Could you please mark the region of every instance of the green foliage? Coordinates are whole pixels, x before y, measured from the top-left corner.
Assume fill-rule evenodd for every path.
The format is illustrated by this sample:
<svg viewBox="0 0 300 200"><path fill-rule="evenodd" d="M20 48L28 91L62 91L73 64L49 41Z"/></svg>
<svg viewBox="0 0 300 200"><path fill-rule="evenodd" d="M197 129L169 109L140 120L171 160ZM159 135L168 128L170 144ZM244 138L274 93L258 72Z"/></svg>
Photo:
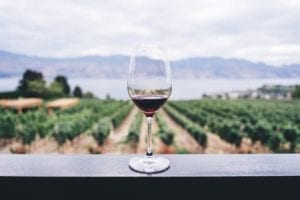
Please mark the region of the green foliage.
<svg viewBox="0 0 300 200"><path fill-rule="evenodd" d="M56 139L59 144L63 144L68 139L70 139L74 138L72 136L75 130L74 131L73 125L72 123L68 123L62 124L64 123L59 123L55 125L53 133L54 138Z"/></svg>
<svg viewBox="0 0 300 200"><path fill-rule="evenodd" d="M6 91L2 92L1 90L0 95L0 99L16 99L20 97L23 97L23 93L19 91Z"/></svg>
<svg viewBox="0 0 300 200"><path fill-rule="evenodd" d="M22 96L27 97L43 97L45 94L46 87L46 83L43 77L43 74L39 72L31 70L26 70L23 75L22 79L19 82L19 86L18 84L17 90Z"/></svg>
<svg viewBox="0 0 300 200"><path fill-rule="evenodd" d="M115 128L119 126L132 109L133 105L131 104L127 104L129 105L126 105L122 108L115 114L113 115L111 120L112 122L113 127Z"/></svg>
<svg viewBox="0 0 300 200"><path fill-rule="evenodd" d="M174 137L175 135L174 131L170 129L165 121L161 115L162 114L157 113L155 117L158 123L158 129L157 133L162 142L167 145L172 145L174 141Z"/></svg>
<svg viewBox="0 0 300 200"><path fill-rule="evenodd" d="M45 81L44 81L42 73L32 70L27 69L23 74L23 76L21 80L20 79L19 84L16 90L24 92L31 91L33 88L30 87L39 88L42 86L45 86Z"/></svg>
<svg viewBox="0 0 300 200"><path fill-rule="evenodd" d="M271 126L267 121L261 120L254 126L254 128L253 133L249 135L252 140L255 141L261 141L262 144L266 144L270 138L272 134L273 131Z"/></svg>
<svg viewBox="0 0 300 200"><path fill-rule="evenodd" d="M7 110L7 111L0 109L0 138L10 138L17 137L21 138L24 143L29 144L34 140L37 134L41 137L53 137L57 140L59 144L63 144L67 140L71 140L82 133L91 132L98 142L101 143L102 139L107 137L107 134L102 134L102 132L109 133L107 130L107 125L103 125L103 121L107 122L107 120L101 120L108 118L110 122L106 124L111 124L110 118L112 117L113 113L117 113L121 109L129 105L127 101L121 101L109 100L111 101L92 99L82 99L78 105L69 109L56 111L50 116L48 116L46 109L38 109L29 110L20 114L18 114L13 111Z"/></svg>
<svg viewBox="0 0 300 200"><path fill-rule="evenodd" d="M59 83L62 88L62 93L67 96L70 94L70 87L69 85L66 77L61 75L59 75L55 77L54 82L55 82Z"/></svg>
<svg viewBox="0 0 300 200"><path fill-rule="evenodd" d="M282 130L283 134L285 139L290 142L297 141L298 137L300 136L300 132L298 128L297 127L290 124L286 125L282 128Z"/></svg>
<svg viewBox="0 0 300 200"><path fill-rule="evenodd" d="M83 133L90 131L99 144L101 144L107 136L110 131L106 131L108 127L103 125L105 121L110 127L112 113L116 113L119 109L128 103L124 101L116 101L90 100L86 99L81 101L79 105L70 109L58 112L57 112L55 117L58 122L58 126L54 127L54 136L60 144L64 143L67 139L71 140L75 137ZM104 118L110 118L108 120Z"/></svg>
<svg viewBox="0 0 300 200"><path fill-rule="evenodd" d="M91 92L86 92L83 94L83 98L94 98L94 94Z"/></svg>
<svg viewBox="0 0 300 200"><path fill-rule="evenodd" d="M53 81L50 85L48 89L48 92L54 94L55 94L55 96L59 97L64 96L64 94L63 87L61 83L56 81Z"/></svg>
<svg viewBox="0 0 300 200"><path fill-rule="evenodd" d="M268 145L271 150L275 152L276 152L280 149L280 145L284 142L284 140L282 136L283 135L279 133L275 133L271 135L268 141Z"/></svg>
<svg viewBox="0 0 300 200"><path fill-rule="evenodd" d="M13 138L15 135L16 131L15 129L14 118L12 114L7 114L6 116L2 116L0 117L1 121L0 126L0 138Z"/></svg>
<svg viewBox="0 0 300 200"><path fill-rule="evenodd" d="M234 121L224 121L222 123L218 129L218 132L221 138L230 143L232 143L236 145L236 146L240 146L243 136L243 135L240 130L240 125L238 122Z"/></svg>
<svg viewBox="0 0 300 200"><path fill-rule="evenodd" d="M70 87L67 81L67 78L61 75L55 77L55 78L48 88L47 86L46 88L46 81L45 81L42 73L32 70L26 70L23 75L21 81L20 79L19 84L16 91L9 92L3 93L5 94L0 94L0 99L2 95L3 97L7 96L11 98L24 97L37 97L47 99L51 99L70 95ZM80 91L76 91L76 94L80 95Z"/></svg>
<svg viewBox="0 0 300 200"><path fill-rule="evenodd" d="M45 81L41 80L33 80L28 82L28 88L30 88L26 91L30 92L35 93L41 96L42 96L43 92L44 92L46 87L45 86Z"/></svg>
<svg viewBox="0 0 300 200"><path fill-rule="evenodd" d="M294 91L293 89L292 97L296 99L299 99L300 97L300 85L296 85Z"/></svg>
<svg viewBox="0 0 300 200"><path fill-rule="evenodd" d="M177 149L176 152L176 154L189 154L190 152L188 150L184 149Z"/></svg>
<svg viewBox="0 0 300 200"><path fill-rule="evenodd" d="M227 141L238 146L242 138L246 137L250 138L254 141L258 141L267 146L275 152L283 152L288 145L290 147L289 151L294 152L300 140L300 101L296 100L292 101L237 100L235 101L212 100L191 100L187 101L172 101L165 106L165 109L172 118L192 135L201 145L205 146L207 142L206 129L217 134L222 138ZM54 111L53 115L48 116L46 109L29 109L21 114L17 114L15 111L0 109L0 138L11 138L18 137L25 143L29 144L33 141L37 134L41 137L54 137L62 145L66 140L70 140L79 135L87 132L91 133L100 144L104 142L107 137L110 124L114 124L114 127L119 126L129 112L132 106L128 101L106 100L92 99L81 99L78 105L69 109ZM131 125L130 132L127 137L128 141L138 142L139 138L142 121L142 115L140 112L140 117L135 117L135 122ZM174 137L171 131L166 128L166 125L162 125L158 134L162 141L166 144L172 144ZM105 126L103 121L106 121Z"/></svg>
<svg viewBox="0 0 300 200"><path fill-rule="evenodd" d="M290 142L290 152L295 152L295 149L297 145L298 141L300 137L300 131L298 127L289 123L290 124L285 125L282 129L283 130L281 130L286 141Z"/></svg>
<svg viewBox="0 0 300 200"><path fill-rule="evenodd" d="M93 137L95 138L99 145L103 145L103 144L105 140L109 135L112 128L111 122L109 118L102 118L104 119L100 119L97 123L96 122L93 126L91 130L92 134Z"/></svg>
<svg viewBox="0 0 300 200"><path fill-rule="evenodd" d="M78 86L76 86L73 91L73 96L80 98L83 96L82 89Z"/></svg>
<svg viewBox="0 0 300 200"><path fill-rule="evenodd" d="M135 116L134 120L130 126L128 136L127 134L127 138L126 140L135 144L139 142L139 138L141 130L142 120L143 120L143 116L141 112L138 112Z"/></svg>
<svg viewBox="0 0 300 200"><path fill-rule="evenodd" d="M288 141L290 144L290 151L294 152L299 140L300 118L300 101L294 101L250 100L217 100L206 99L202 100L174 101L168 103L168 105L193 122L201 126L207 127L211 131L220 135L220 137L229 142L234 144L239 145L243 137L248 137L255 141L259 141L263 144L269 146L274 151L281 151L281 147ZM180 124L186 124L189 122L176 122Z"/></svg>
<svg viewBox="0 0 300 200"><path fill-rule="evenodd" d="M19 124L18 127L17 131L17 135L21 137L24 144L29 144L34 140L37 133L37 131L35 125L30 123L26 123L28 124Z"/></svg>
<svg viewBox="0 0 300 200"><path fill-rule="evenodd" d="M207 136L205 132L201 127L194 123L190 120L175 110L169 106L166 106L164 107L169 116L177 123L180 125L189 132L198 143L199 144L204 147L208 146L207 145Z"/></svg>

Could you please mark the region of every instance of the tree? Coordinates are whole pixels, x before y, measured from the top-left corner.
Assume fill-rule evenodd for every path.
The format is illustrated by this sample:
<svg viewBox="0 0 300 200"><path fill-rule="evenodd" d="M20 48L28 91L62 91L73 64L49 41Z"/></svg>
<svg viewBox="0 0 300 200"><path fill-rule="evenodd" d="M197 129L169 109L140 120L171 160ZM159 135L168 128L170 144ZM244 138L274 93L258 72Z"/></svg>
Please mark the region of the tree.
<svg viewBox="0 0 300 200"><path fill-rule="evenodd" d="M107 93L105 99L107 100L111 100L112 99L109 93Z"/></svg>
<svg viewBox="0 0 300 200"><path fill-rule="evenodd" d="M21 80L20 79L19 84L16 90L24 92L30 90L30 85L28 84L32 81L40 82L41 84L45 86L45 81L44 81L42 73L28 69L23 73L23 76Z"/></svg>
<svg viewBox="0 0 300 200"><path fill-rule="evenodd" d="M70 96L70 87L69 85L66 77L61 75L60 75L56 76L56 77L54 81L57 81L55 82L60 83L63 89L63 93L68 96L69 94Z"/></svg>
<svg viewBox="0 0 300 200"><path fill-rule="evenodd" d="M64 96L63 87L61 83L57 81L53 81L50 85L47 91L47 94L51 96L49 97L59 97Z"/></svg>
<svg viewBox="0 0 300 200"><path fill-rule="evenodd" d="M294 91L293 89L292 97L295 98L300 98L300 85L296 85Z"/></svg>
<svg viewBox="0 0 300 200"><path fill-rule="evenodd" d="M82 91L80 87L78 86L77 85L74 89L73 94L73 96L81 98L82 96Z"/></svg>
<svg viewBox="0 0 300 200"><path fill-rule="evenodd" d="M45 89L45 83L44 81L36 80L32 80L34 81L29 81L28 84L28 92L29 92L42 95L45 91L46 87Z"/></svg>
<svg viewBox="0 0 300 200"><path fill-rule="evenodd" d="M30 70L26 70L23 75L22 79L19 82L19 84L17 88L17 91L21 92L27 96L31 96L40 97L44 95L46 88L46 83L43 77L42 73L36 71Z"/></svg>
<svg viewBox="0 0 300 200"><path fill-rule="evenodd" d="M94 98L94 94L91 92L87 92L83 94L83 97L86 98Z"/></svg>

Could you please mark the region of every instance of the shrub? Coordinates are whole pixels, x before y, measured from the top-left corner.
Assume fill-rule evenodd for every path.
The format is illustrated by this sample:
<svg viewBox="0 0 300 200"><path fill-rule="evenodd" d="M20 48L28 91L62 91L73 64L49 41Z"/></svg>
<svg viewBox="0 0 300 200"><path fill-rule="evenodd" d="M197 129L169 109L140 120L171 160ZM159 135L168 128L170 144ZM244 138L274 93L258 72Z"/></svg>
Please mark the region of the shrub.
<svg viewBox="0 0 300 200"><path fill-rule="evenodd" d="M194 123L190 120L185 117L169 106L166 106L164 107L169 116L177 123L180 125L189 132L198 143L199 144L204 147L208 146L207 145L207 136L204 130L198 125Z"/></svg>
<svg viewBox="0 0 300 200"><path fill-rule="evenodd" d="M16 127L19 127L17 128L17 132L18 136L22 138L22 142L25 144L31 144L31 143L35 138L37 131L35 127L34 128L34 124L28 123L26 124L20 124Z"/></svg>
<svg viewBox="0 0 300 200"><path fill-rule="evenodd" d="M111 122L109 118L104 118L100 120L99 121L99 122L95 124L94 125L91 130L92 134L92 135L95 139L99 145L103 145L103 144L105 140L109 135L112 127Z"/></svg>
<svg viewBox="0 0 300 200"><path fill-rule="evenodd" d="M281 143L284 141L282 137L282 134L278 133L275 133L271 135L269 139L268 144L269 147L272 151L277 152L280 148Z"/></svg>
<svg viewBox="0 0 300 200"><path fill-rule="evenodd" d="M287 125L282 128L282 132L285 139L286 140L289 142L290 142L290 152L295 152L296 146L297 145L300 134L300 133L299 129L295 126L293 126L290 124Z"/></svg>
<svg viewBox="0 0 300 200"><path fill-rule="evenodd" d="M268 122L260 120L254 127L253 132L249 135L252 140L255 141L261 141L262 144L266 144L271 136L272 132L272 128Z"/></svg>
<svg viewBox="0 0 300 200"><path fill-rule="evenodd" d="M238 122L232 121L234 122L228 121L224 121L220 127L219 132L220 137L226 141L230 143L232 143L236 145L236 146L240 146L243 136L243 135L240 131L240 126Z"/></svg>
<svg viewBox="0 0 300 200"><path fill-rule="evenodd" d="M174 140L174 136L175 134L173 130L169 129L167 125L162 116L158 113L157 112L156 117L158 123L159 129L157 133L162 142L167 145L171 145L172 144Z"/></svg>
<svg viewBox="0 0 300 200"><path fill-rule="evenodd" d="M75 131L72 125L72 123L59 123L54 126L54 131L53 129L54 134L53 135L55 139L56 139L59 144L63 144L68 139L72 139L73 137L74 131Z"/></svg>
<svg viewBox="0 0 300 200"><path fill-rule="evenodd" d="M127 138L126 140L133 143L138 143L139 141L139 137L141 129L142 122L143 118L143 116L141 112L138 112L135 116L134 120L130 126L128 136L127 134Z"/></svg>
<svg viewBox="0 0 300 200"><path fill-rule="evenodd" d="M8 121L1 122L0 129L0 138L13 138L15 135L15 125L13 121L7 120Z"/></svg>
<svg viewBox="0 0 300 200"><path fill-rule="evenodd" d="M117 112L113 117L112 115L112 124L114 128L118 127L123 121L131 110L132 108L132 104L127 104L129 105L126 105Z"/></svg>
<svg viewBox="0 0 300 200"><path fill-rule="evenodd" d="M298 141L297 140L297 138L299 135L300 134L299 131L297 127L293 126L290 124L287 125L282 128L282 131L285 139L290 142Z"/></svg>

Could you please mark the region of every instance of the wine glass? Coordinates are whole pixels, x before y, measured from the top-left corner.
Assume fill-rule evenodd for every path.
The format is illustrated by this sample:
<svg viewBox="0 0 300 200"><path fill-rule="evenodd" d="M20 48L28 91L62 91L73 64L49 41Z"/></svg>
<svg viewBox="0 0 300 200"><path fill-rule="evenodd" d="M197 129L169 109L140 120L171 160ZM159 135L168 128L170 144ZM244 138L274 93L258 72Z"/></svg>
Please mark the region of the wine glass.
<svg viewBox="0 0 300 200"><path fill-rule="evenodd" d="M152 143L151 126L153 117L156 111L166 102L170 95L172 90L171 75L170 65L165 50L161 47L154 45L138 45L135 49L131 57L127 84L128 94L134 103L145 115L147 119L147 147L146 156L141 156L132 158L129 163L130 168L135 171L148 174L161 172L167 170L170 166L170 162L165 158L153 155L152 148Z"/></svg>

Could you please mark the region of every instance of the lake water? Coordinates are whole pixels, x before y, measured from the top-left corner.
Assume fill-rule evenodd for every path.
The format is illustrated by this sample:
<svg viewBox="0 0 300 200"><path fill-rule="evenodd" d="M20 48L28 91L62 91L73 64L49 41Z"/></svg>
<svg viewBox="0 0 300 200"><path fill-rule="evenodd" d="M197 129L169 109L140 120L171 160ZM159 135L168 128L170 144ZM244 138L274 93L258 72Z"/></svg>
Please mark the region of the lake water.
<svg viewBox="0 0 300 200"><path fill-rule="evenodd" d="M220 92L227 92L235 90L240 90L255 89L265 84L274 84L289 85L300 84L300 79L173 79L173 91L170 99L190 99L201 98L204 93L208 94L212 94ZM112 97L118 99L128 99L126 80L116 79L95 79L91 78L87 79L68 79L69 83L73 89L77 85L81 87L84 92L89 91L93 92L97 97L104 98L108 93ZM5 91L14 90L17 86L20 79L19 77L17 78L0 78L0 91Z"/></svg>

